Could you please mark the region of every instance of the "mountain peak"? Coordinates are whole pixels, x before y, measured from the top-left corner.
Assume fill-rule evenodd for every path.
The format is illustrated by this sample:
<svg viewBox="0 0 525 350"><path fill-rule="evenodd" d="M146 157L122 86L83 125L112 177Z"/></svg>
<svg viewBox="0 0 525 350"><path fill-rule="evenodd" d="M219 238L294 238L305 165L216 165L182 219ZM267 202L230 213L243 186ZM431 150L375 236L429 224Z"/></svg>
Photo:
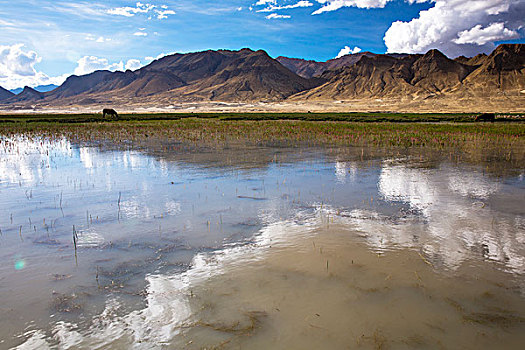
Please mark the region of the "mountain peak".
<svg viewBox="0 0 525 350"><path fill-rule="evenodd" d="M14 93L10 92L9 90L5 89L4 88L0 86L0 101L3 100L7 99L14 96Z"/></svg>
<svg viewBox="0 0 525 350"><path fill-rule="evenodd" d="M424 54L375 54L368 52L361 52L322 62L286 57L271 58L266 51L246 48L239 50L213 50L165 56L135 71L120 72L98 71L81 76L72 75L59 87L50 92L42 93L32 87L25 87L18 97L0 88L2 104L17 103L16 107L43 104L47 106L85 104L96 104L102 101L129 101L133 103L174 103L171 101L263 101L288 99L312 99L392 98L421 99L448 96L489 96L509 92L513 96L518 96L523 89L523 74L525 66L525 44L502 44L488 56L482 54L471 58L459 57L454 60L450 59L437 49L430 50Z"/></svg>
<svg viewBox="0 0 525 350"><path fill-rule="evenodd" d="M509 71L524 68L525 64L525 44L500 44L488 57L485 64L488 71Z"/></svg>
<svg viewBox="0 0 525 350"><path fill-rule="evenodd" d="M446 56L443 53L437 49L431 49L425 54L423 56L424 59L428 59L437 60L435 59L442 60L451 60Z"/></svg>

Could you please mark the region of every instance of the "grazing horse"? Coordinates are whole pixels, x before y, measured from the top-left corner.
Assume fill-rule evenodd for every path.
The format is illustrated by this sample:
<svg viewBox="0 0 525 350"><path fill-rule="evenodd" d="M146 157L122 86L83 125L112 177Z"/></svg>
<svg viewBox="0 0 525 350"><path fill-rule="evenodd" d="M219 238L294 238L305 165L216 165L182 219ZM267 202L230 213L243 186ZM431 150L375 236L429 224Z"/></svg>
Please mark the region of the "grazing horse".
<svg viewBox="0 0 525 350"><path fill-rule="evenodd" d="M107 108L103 109L103 118L107 117L106 116L110 117L114 119L118 119L118 113L113 109L112 109Z"/></svg>
<svg viewBox="0 0 525 350"><path fill-rule="evenodd" d="M495 120L495 115L492 113L484 113L482 114L477 116L475 119L476 122L481 121L485 121L494 122Z"/></svg>

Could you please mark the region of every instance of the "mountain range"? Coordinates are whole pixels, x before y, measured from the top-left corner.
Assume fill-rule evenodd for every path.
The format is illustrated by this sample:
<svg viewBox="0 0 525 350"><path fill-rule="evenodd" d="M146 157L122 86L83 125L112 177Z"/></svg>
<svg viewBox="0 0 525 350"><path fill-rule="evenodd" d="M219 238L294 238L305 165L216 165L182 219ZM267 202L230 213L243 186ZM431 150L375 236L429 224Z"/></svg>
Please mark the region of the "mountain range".
<svg viewBox="0 0 525 350"><path fill-rule="evenodd" d="M82 76L72 75L60 86L50 91L41 92L27 86L17 95L0 87L0 109L52 108L57 107L94 107L111 106L118 108L125 106L165 106L179 103L218 102L254 103L259 102L292 104L343 101L376 104L380 101L390 101L391 105L402 103L431 105L436 103L444 109L461 101L464 106L502 106L506 109L525 108L525 44L501 44L489 55L481 54L472 58L461 56L452 60L437 50L431 50L425 54L377 54L366 52L348 55L323 62L283 57L271 58L265 51L244 49L238 51L222 50L169 55L154 61L138 70L121 72L98 71Z"/></svg>
<svg viewBox="0 0 525 350"><path fill-rule="evenodd" d="M40 85L33 88L35 90L39 92L46 92L51 91L57 88L58 86L53 84L50 84L46 85ZM18 88L14 89L8 90L17 95L23 91L23 88Z"/></svg>

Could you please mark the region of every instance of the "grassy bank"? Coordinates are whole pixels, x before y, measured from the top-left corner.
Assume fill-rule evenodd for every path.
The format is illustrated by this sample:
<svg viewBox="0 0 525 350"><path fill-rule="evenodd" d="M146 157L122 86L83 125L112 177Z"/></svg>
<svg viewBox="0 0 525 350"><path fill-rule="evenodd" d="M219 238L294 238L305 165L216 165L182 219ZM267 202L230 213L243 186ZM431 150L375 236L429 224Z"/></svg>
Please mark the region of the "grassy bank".
<svg viewBox="0 0 525 350"><path fill-rule="evenodd" d="M150 138L156 139L207 144L246 142L253 144L276 142L316 145L327 144L357 146L386 146L446 148L481 145L495 147L525 146L525 123L519 122L503 123L411 123L377 122L349 122L341 121L319 122L296 120L261 121L245 120L226 120L222 118L184 118L172 120L142 119L123 120L106 122L71 122L67 117L55 116L56 119L64 118L61 122L42 120L32 122L22 121L0 122L0 134L6 135L21 134L39 134L54 137L61 135L77 141L104 140L122 142L138 142Z"/></svg>
<svg viewBox="0 0 525 350"><path fill-rule="evenodd" d="M477 114L445 113L425 113L421 114L415 113L168 113L156 113L138 114L120 114L120 121L163 121L199 118L197 119L213 119L227 121L260 121L283 120L364 122L363 123L389 122L396 123L437 123L441 122L468 123L473 122ZM100 113L94 114L26 114L0 115L0 123L77 123L108 122ZM515 122L521 119L519 115L501 115L497 117L497 122Z"/></svg>
<svg viewBox="0 0 525 350"><path fill-rule="evenodd" d="M14 121L0 121L0 147L10 137L43 137L51 139L66 138L75 144L104 145L113 148L130 148L146 150L156 149L165 152L183 152L189 149L196 151L209 149L236 148L267 146L315 147L363 147L367 149L374 149L391 156L426 155L430 153L455 161L465 161L483 165L490 172L501 174L501 169L525 169L525 122L493 123L474 123L442 122L432 123L402 122L369 122L282 120L227 120L227 116L199 118L151 119L154 115L144 115L130 120L108 121L80 121L83 116L51 116L53 121L44 120L32 121L21 119Z"/></svg>

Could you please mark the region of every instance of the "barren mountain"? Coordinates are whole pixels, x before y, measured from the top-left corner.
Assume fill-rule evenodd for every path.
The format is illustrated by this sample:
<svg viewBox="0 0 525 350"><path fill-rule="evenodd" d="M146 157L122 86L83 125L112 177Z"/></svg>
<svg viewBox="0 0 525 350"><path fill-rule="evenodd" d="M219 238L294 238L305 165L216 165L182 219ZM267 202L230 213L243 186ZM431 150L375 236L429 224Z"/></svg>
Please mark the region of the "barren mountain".
<svg viewBox="0 0 525 350"><path fill-rule="evenodd" d="M292 105L338 103L352 101L355 106L388 106L379 108L396 109L398 105L427 110L454 108L458 109L473 108L495 109L500 107L514 110L525 102L525 45L521 44L502 44L488 56L483 54L470 58L461 56L453 60L436 50L431 50L425 54L391 54L379 55L366 52L323 62L284 58L272 59L266 52L243 49L239 51L222 50L170 55L155 61L136 71L116 72L98 71L82 76L71 76L61 86L50 92L41 93L27 87L18 95L14 96L4 89L0 90L1 103L4 109L47 108L79 106L97 109L102 105L120 107L129 106L173 108L174 104L227 102L244 103L280 101ZM303 76L314 76L318 77L308 79Z"/></svg>
<svg viewBox="0 0 525 350"><path fill-rule="evenodd" d="M20 94L16 95L13 94L10 98L3 101L5 103L14 103L21 102L38 101L44 98L44 93L39 92L34 89L30 87L26 86Z"/></svg>
<svg viewBox="0 0 525 350"><path fill-rule="evenodd" d="M48 84L44 85L40 85L33 87L33 89L39 92L48 92L53 90L57 88L59 86L52 84ZM14 94L18 94L22 92L23 90L23 88L17 88L9 91L13 92Z"/></svg>
<svg viewBox="0 0 525 350"><path fill-rule="evenodd" d="M316 80L309 80L298 76L267 55L265 51L253 51L248 48L237 51L219 50L166 56L134 72L130 71L121 72L98 71L82 76L71 76L58 88L50 92L42 94L35 92L22 92L17 99L10 98L9 102L30 102L41 101L45 105L63 105L104 103L141 98L148 101L154 98L166 101L174 99L184 101L207 100L234 101L280 100L318 84Z"/></svg>
<svg viewBox="0 0 525 350"><path fill-rule="evenodd" d="M0 86L0 101L7 99L15 95L11 92L10 91L5 89Z"/></svg>
<svg viewBox="0 0 525 350"><path fill-rule="evenodd" d="M326 71L352 65L359 61L363 56L372 57L377 55L370 52L362 52L355 54L350 54L324 62L320 62L295 58L289 58L281 56L277 57L276 60L296 74L308 79L313 77L317 77Z"/></svg>
<svg viewBox="0 0 525 350"><path fill-rule="evenodd" d="M312 60L307 60L296 58L291 58L280 56L275 59L284 66L296 74L300 76L305 78L309 78L321 75L326 69L326 62L320 62Z"/></svg>
<svg viewBox="0 0 525 350"><path fill-rule="evenodd" d="M308 80L295 74L275 60L268 56L266 52L260 50L255 52L245 49L233 55L227 51L228 59L218 60L218 65L213 65L210 70L213 74L196 81L191 84L168 92L172 96L179 96L186 99L232 101L275 100L281 100L293 94L313 87L318 84L316 80Z"/></svg>
<svg viewBox="0 0 525 350"><path fill-rule="evenodd" d="M488 56L485 54L479 54L470 58L463 56L458 57L454 60L462 64L474 66L478 66L482 64Z"/></svg>
<svg viewBox="0 0 525 350"><path fill-rule="evenodd" d="M61 86L45 95L46 99L51 100L57 100L84 94L97 93L108 91L121 88L129 84L135 80L135 74L130 71L122 72L96 71L87 75L79 76L73 75L66 79L66 80Z"/></svg>
<svg viewBox="0 0 525 350"><path fill-rule="evenodd" d="M520 92L525 89L525 44L502 44L495 49L490 55L483 60L481 65L466 78L462 87L461 92L465 92L475 96L513 95L520 96Z"/></svg>
<svg viewBox="0 0 525 350"><path fill-rule="evenodd" d="M475 68L450 59L437 50L432 50L423 55L407 55L400 58L396 58L389 55L378 55L374 57L362 57L356 64L333 71L327 71L320 77L329 81L324 84L311 90L298 94L293 98L317 99L324 100L329 99L374 98L393 97L406 98L423 98L446 93L465 79Z"/></svg>

